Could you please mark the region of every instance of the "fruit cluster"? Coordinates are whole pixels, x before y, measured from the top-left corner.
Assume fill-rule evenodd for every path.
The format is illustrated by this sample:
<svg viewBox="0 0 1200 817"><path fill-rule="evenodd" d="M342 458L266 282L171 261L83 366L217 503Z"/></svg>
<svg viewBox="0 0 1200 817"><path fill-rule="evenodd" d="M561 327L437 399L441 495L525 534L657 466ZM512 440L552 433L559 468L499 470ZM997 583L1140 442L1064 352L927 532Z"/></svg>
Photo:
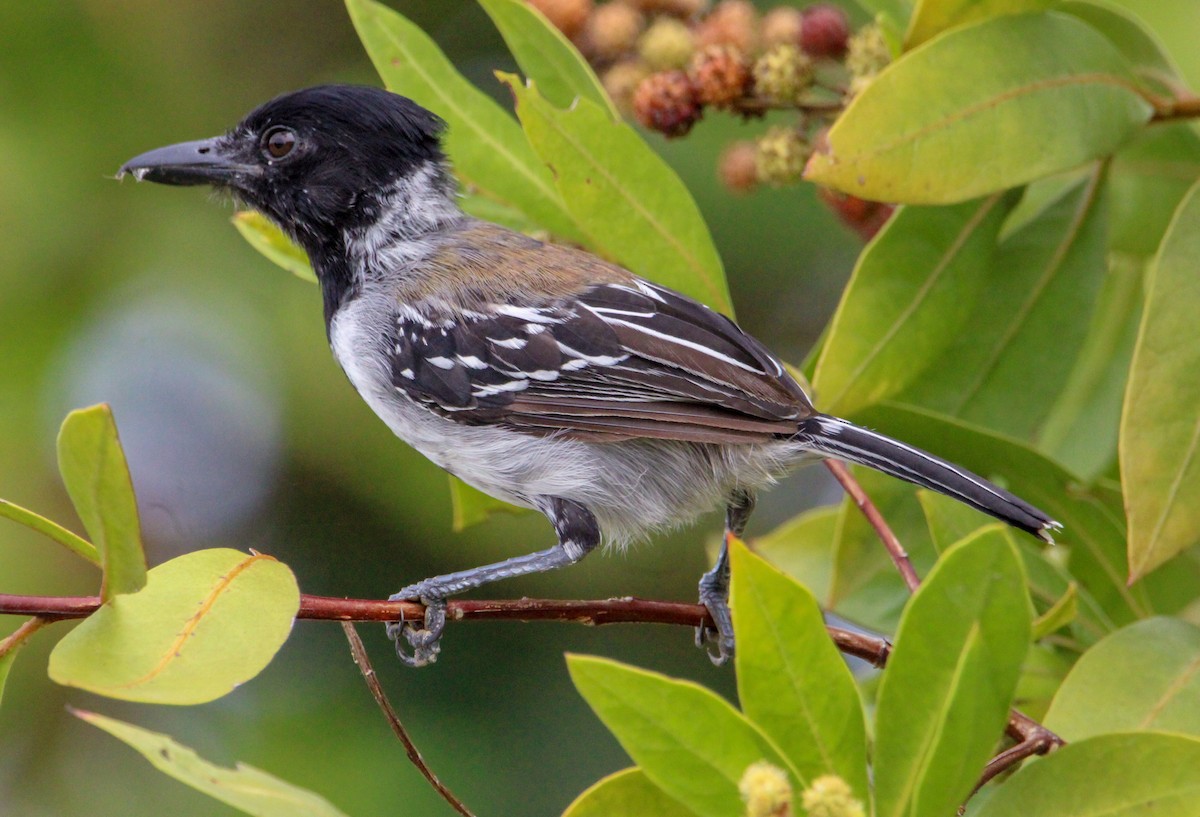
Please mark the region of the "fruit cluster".
<svg viewBox="0 0 1200 817"><path fill-rule="evenodd" d="M623 111L646 127L672 138L685 136L710 108L749 118L761 117L771 110L796 113L795 123L769 127L756 139L735 142L724 151L717 171L726 187L743 193L760 184L783 185L798 182L811 152L850 98L863 89L891 58L879 28L871 24L853 33L841 7L821 2L802 8L779 6L762 15L749 0L671 0L528 0L573 41L598 72L607 91ZM822 198L853 228L874 234L891 209L830 193Z"/></svg>

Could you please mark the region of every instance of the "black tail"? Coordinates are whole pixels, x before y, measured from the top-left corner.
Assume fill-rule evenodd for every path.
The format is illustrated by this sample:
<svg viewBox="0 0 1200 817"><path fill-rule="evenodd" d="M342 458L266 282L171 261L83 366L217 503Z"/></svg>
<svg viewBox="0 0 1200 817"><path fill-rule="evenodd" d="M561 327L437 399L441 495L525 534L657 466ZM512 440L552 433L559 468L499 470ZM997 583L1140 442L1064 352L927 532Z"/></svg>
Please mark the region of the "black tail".
<svg viewBox="0 0 1200 817"><path fill-rule="evenodd" d="M1046 514L1017 497L967 470L913 447L831 416L819 415L802 422L796 438L820 453L870 467L904 480L942 493L1051 543L1053 532L1062 526Z"/></svg>

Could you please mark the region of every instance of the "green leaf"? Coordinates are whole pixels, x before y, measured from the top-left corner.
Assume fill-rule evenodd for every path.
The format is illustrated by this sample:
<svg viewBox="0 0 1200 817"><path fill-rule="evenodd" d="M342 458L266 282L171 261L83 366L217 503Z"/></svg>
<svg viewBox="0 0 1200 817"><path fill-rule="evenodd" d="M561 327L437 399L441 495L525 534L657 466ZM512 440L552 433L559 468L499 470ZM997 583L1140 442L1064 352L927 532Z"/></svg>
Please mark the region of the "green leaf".
<svg viewBox="0 0 1200 817"><path fill-rule="evenodd" d="M978 810L976 817L1082 817L1141 817L1151 814L1155 817L1194 817L1200 797L1200 741L1183 736L1157 733L1136 733L1099 736L1064 746L1037 762L1025 765L1012 778L996 788L993 794Z"/></svg>
<svg viewBox="0 0 1200 817"><path fill-rule="evenodd" d="M118 595L139 591L146 583L146 563L142 545L139 516L131 478L110 408L105 403L71 412L61 426L57 444L59 469L64 483L79 516L100 555L103 572L101 599L107 602Z"/></svg>
<svg viewBox="0 0 1200 817"><path fill-rule="evenodd" d="M613 120L605 109L586 99L580 99L570 110L562 110L551 105L533 84L523 84L516 76L500 74L517 98L517 114L534 149L552 167L557 187L572 214L605 253L639 275L682 292L730 315L732 307L720 258L694 199L674 171L625 123Z"/></svg>
<svg viewBox="0 0 1200 817"><path fill-rule="evenodd" d="M1130 13L1116 6L1070 0L1056 4L1058 10L1079 18L1106 36L1109 41L1120 50L1130 65L1142 76L1152 72L1164 76L1181 76L1156 34Z"/></svg>
<svg viewBox="0 0 1200 817"><path fill-rule="evenodd" d="M936 550L940 554L962 539L977 532L981 528L994 522L991 518L953 498L921 487L916 493Z"/></svg>
<svg viewBox="0 0 1200 817"><path fill-rule="evenodd" d="M1151 268L1145 306L1131 367L1120 431L1120 460L1129 531L1129 580L1136 580L1197 541L1200 524L1200 395L1200 346L1195 343L1196 314L1200 314L1200 278L1196 274L1196 259L1200 257L1200 183L1196 184L1182 202Z"/></svg>
<svg viewBox="0 0 1200 817"><path fill-rule="evenodd" d="M583 241L583 234L566 209L547 167L532 150L516 121L493 100L465 79L454 67L430 37L402 15L373 0L345 0L358 36L388 89L406 95L443 118L448 126L443 142L460 180L488 197L513 206L556 235L575 241Z"/></svg>
<svg viewBox="0 0 1200 817"><path fill-rule="evenodd" d="M98 565L101 563L100 556L97 550L93 545L72 532L52 521L34 512L16 504L0 499L0 517L4 517L23 525L52 539L86 560Z"/></svg>
<svg viewBox="0 0 1200 817"><path fill-rule="evenodd" d="M1071 583L1061 597L1033 622L1033 640L1038 641L1065 627L1075 620L1079 609L1077 584Z"/></svg>
<svg viewBox="0 0 1200 817"><path fill-rule="evenodd" d="M6 682L17 653L19 649L12 649L0 654L0 702L2 704Z"/></svg>
<svg viewBox="0 0 1200 817"><path fill-rule="evenodd" d="M1055 0L918 0L905 39L905 50L910 50L943 31L959 26L1003 15L1041 11L1051 6Z"/></svg>
<svg viewBox="0 0 1200 817"><path fill-rule="evenodd" d="M193 704L215 700L258 674L269 662L289 634L299 603L299 589L289 568L267 555L242 553L231 549L208 549L185 554L152 569L142 592L117 596L85 620L57 644L50 657L49 674L54 681L114 698L150 703Z"/></svg>
<svg viewBox="0 0 1200 817"><path fill-rule="evenodd" d="M1004 530L995 525L949 549L913 597L902 619L892 654L882 678L877 705L875 769L877 815L884 817L948 815L966 800L1003 732L1023 660L1029 648L1030 618L1023 573L1015 550Z"/></svg>
<svg viewBox="0 0 1200 817"><path fill-rule="evenodd" d="M695 813L667 795L650 781L641 769L630 768L612 774L602 779L587 789L567 808L561 817L605 817L647 815L658 817L695 817Z"/></svg>
<svg viewBox="0 0 1200 817"><path fill-rule="evenodd" d="M606 109L614 122L621 118L588 63L566 37L535 8L522 0L478 0L497 27L524 74L536 82L544 97L559 108L570 107L577 98L587 99Z"/></svg>
<svg viewBox="0 0 1200 817"><path fill-rule="evenodd" d="M1151 611L1142 588L1126 586L1125 534L1119 517L1113 514L1101 489L1083 487L1075 476L1028 446L980 428L909 406L885 403L859 414L854 420L949 459L1008 488L1017 495L1045 511L1064 525L1061 537L1067 547L1070 574L1097 602L1109 626L1119 626ZM1022 539L1032 544L1037 541L1021 533Z"/></svg>
<svg viewBox="0 0 1200 817"><path fill-rule="evenodd" d="M798 515L768 533L753 540L754 551L803 584L819 599L828 599L833 568L834 542L841 508L835 505L817 507Z"/></svg>
<svg viewBox="0 0 1200 817"><path fill-rule="evenodd" d="M866 735L861 701L851 672L829 637L820 608L808 591L736 541L730 551L732 571L731 603L737 644L735 657L739 697L744 713L769 737L799 773L799 785L806 786L821 775L834 774L847 781L860 801L868 802Z"/></svg>
<svg viewBox="0 0 1200 817"><path fill-rule="evenodd" d="M864 198L891 202L941 204L959 202L1018 185L1110 154L1151 118L1152 107L1141 95L1120 53L1103 36L1078 19L1055 12L1001 17L950 31L909 53L883 71L849 106L828 134L828 149L814 155L806 168L806 179Z"/></svg>
<svg viewBox="0 0 1200 817"><path fill-rule="evenodd" d="M1167 618L1153 618L1139 622L1113 633L1090 649L1078 660L1056 695L1045 724L1070 743L1108 732L1160 730L1200 736L1200 628L1183 621Z"/></svg>
<svg viewBox="0 0 1200 817"><path fill-rule="evenodd" d="M449 483L452 507L452 528L456 533L483 522L495 513L527 513L530 509L517 507L484 493L453 476L449 476Z"/></svg>
<svg viewBox="0 0 1200 817"><path fill-rule="evenodd" d="M899 209L862 254L840 301L815 370L814 387L827 411L844 415L902 391L957 338L966 324L988 274L996 237L1016 198L995 196L950 207L907 207Z"/></svg>
<svg viewBox="0 0 1200 817"><path fill-rule="evenodd" d="M303 280L313 283L317 280L306 253L262 214L255 211L240 211L231 220L238 231L251 246L273 263Z"/></svg>
<svg viewBox="0 0 1200 817"><path fill-rule="evenodd" d="M1092 482L1116 462L1117 438L1124 391L1141 312L1143 265L1127 256L1111 255L1107 273L1081 349L1057 399L1036 435L1037 447L1088 482Z"/></svg>
<svg viewBox="0 0 1200 817"><path fill-rule="evenodd" d="M1030 650L1022 666L1021 676L1016 689L1013 705L1031 718L1042 721L1058 689L1071 667L1071 662L1064 651L1040 644L1035 643Z"/></svg>
<svg viewBox="0 0 1200 817"><path fill-rule="evenodd" d="M6 682L17 653L26 644L29 637L48 621L36 617L29 620L7 636L0 639L0 704L2 704Z"/></svg>
<svg viewBox="0 0 1200 817"><path fill-rule="evenodd" d="M256 817L344 817L343 813L317 794L289 783L256 768L239 763L232 769L211 763L198 756L196 752L165 735L95 713L72 709L73 714L116 737L140 753L156 768L171 777L215 799Z"/></svg>
<svg viewBox="0 0 1200 817"><path fill-rule="evenodd" d="M1155 254L1180 202L1200 176L1200 140L1190 123L1182 122L1153 127L1140 134L1114 157L1109 179L1112 233L1110 242L1112 248L1145 259Z"/></svg>
<svg viewBox="0 0 1200 817"><path fill-rule="evenodd" d="M1086 338L1089 320L1106 272L1106 225L1102 175L1099 169L1002 241L995 255L977 307L967 321L968 328L900 398L1023 439L1031 439L1053 405Z"/></svg>
<svg viewBox="0 0 1200 817"><path fill-rule="evenodd" d="M654 785L701 817L726 817L742 813L743 805L737 786L747 766L764 759L785 770L789 766L765 737L729 703L702 686L599 658L570 654L567 665L576 688Z"/></svg>

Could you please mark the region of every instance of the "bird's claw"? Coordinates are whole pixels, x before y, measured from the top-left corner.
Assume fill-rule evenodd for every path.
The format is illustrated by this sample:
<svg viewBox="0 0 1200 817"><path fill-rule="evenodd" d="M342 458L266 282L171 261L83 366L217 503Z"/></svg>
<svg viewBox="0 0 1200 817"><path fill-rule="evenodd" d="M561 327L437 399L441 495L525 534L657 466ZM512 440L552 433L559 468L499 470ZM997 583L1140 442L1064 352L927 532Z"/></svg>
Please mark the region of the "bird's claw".
<svg viewBox="0 0 1200 817"><path fill-rule="evenodd" d="M701 625L695 629L695 642L697 647L705 649L712 663L717 666L723 666L735 654L735 641L730 610L724 594L714 593L707 593L702 590L699 602L705 606L714 622L715 626ZM715 650L709 645L715 645Z"/></svg>
<svg viewBox="0 0 1200 817"><path fill-rule="evenodd" d="M406 588L389 598L394 601L418 599L426 607L422 621L403 620L386 624L388 637L396 643L397 654L402 663L413 668L426 666L436 661L441 648L440 641L446 622L446 602L445 598L424 596L410 588ZM404 641L411 647L411 653L405 650Z"/></svg>

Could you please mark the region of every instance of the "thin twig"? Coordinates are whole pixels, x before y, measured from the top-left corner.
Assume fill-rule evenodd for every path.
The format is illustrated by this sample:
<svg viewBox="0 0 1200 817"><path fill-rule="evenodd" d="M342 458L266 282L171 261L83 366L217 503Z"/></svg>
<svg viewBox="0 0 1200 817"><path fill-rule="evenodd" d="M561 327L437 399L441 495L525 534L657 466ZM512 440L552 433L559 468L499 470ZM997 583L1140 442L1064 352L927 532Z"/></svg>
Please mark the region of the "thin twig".
<svg viewBox="0 0 1200 817"><path fill-rule="evenodd" d="M844 463L830 459L824 461L826 466L848 494L876 532L905 583L910 593L918 588L920 581L905 549L875 506Z"/></svg>
<svg viewBox="0 0 1200 817"><path fill-rule="evenodd" d="M1165 122L1186 119L1200 118L1200 96L1188 94L1170 98L1163 98L1147 93L1142 95L1154 106L1154 113L1151 118L1151 122Z"/></svg>
<svg viewBox="0 0 1200 817"><path fill-rule="evenodd" d="M341 621L342 627L349 643L354 662L358 666L367 686L394 733L403 745L409 759L431 785L448 804L464 817L474 817L473 813L440 780L424 760L379 683L363 643L351 621Z"/></svg>
<svg viewBox="0 0 1200 817"><path fill-rule="evenodd" d="M627 598L600 600L558 600L536 599L500 600L452 600L447 603L447 617L451 620L563 621L593 626L617 623L652 623L693 627L712 624L706 608L697 604ZM418 603L301 595L298 619L373 622L422 619L424 608ZM0 594L0 614L37 615L48 621L84 618L100 606L100 597L55 597ZM883 666L892 648L887 639L834 626L826 625L831 638L842 653L863 659L878 668Z"/></svg>
<svg viewBox="0 0 1200 817"><path fill-rule="evenodd" d="M19 648L36 631L50 622L47 618L35 615L21 625L10 635L0 640L0 659Z"/></svg>

